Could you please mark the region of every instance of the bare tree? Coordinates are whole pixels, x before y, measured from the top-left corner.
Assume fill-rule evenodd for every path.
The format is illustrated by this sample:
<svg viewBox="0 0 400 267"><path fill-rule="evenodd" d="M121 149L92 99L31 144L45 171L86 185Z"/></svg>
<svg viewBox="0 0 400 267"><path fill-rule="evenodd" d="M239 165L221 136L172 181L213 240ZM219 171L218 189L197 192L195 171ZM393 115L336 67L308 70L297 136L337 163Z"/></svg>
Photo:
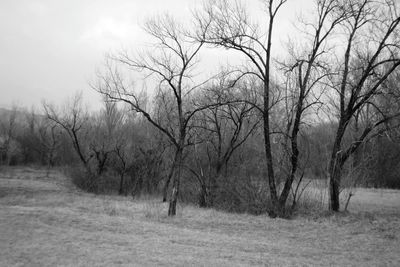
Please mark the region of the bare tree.
<svg viewBox="0 0 400 267"><path fill-rule="evenodd" d="M251 67L243 69L239 78L249 75L254 75L263 83L263 105L260 109L263 118L264 140L268 180L271 201L273 208L270 212L271 216L280 215L278 196L276 183L271 145L270 116L270 111L277 99L272 97L271 78L272 37L274 22L279 10L288 1L284 0L268 0L262 1L268 17L268 24L264 30L260 24L252 22L246 9L240 1L216 0L218 1L211 1L204 6L204 11L196 14L199 30L198 39L209 44L235 50L247 57Z"/></svg>
<svg viewBox="0 0 400 267"><path fill-rule="evenodd" d="M215 101L222 103L234 102L237 99L247 100L239 103L210 107L197 114L195 124L197 141L194 146L193 162L188 168L192 172L199 182L200 186L199 203L201 207L213 206L218 190L218 182L221 177L223 169L226 168L235 151L253 134L260 122L260 117L255 115L256 111L254 105L250 104L255 102L255 100L249 99L247 90L251 87L256 85L243 82L236 83L235 88L231 88L224 83L229 82L224 77L220 82L220 84L212 86L201 98L208 103Z"/></svg>
<svg viewBox="0 0 400 267"><path fill-rule="evenodd" d="M120 139L119 140L116 144L114 150L115 156L116 154L117 159L116 163L113 168L117 171L120 178L119 190L118 191L119 195L125 194L125 196L127 192L124 188L125 182L125 177L131 166L130 159L131 157L127 154L129 150L128 151L127 143L126 143Z"/></svg>
<svg viewBox="0 0 400 267"><path fill-rule="evenodd" d="M144 73L146 77L152 76L158 80L157 95L172 101L173 107L167 115L172 119L167 124L157 120L155 115L148 111L140 98L140 94L133 89L131 85L127 83L120 71L109 64L105 75L99 75L99 83L93 87L102 94L106 95L110 100L126 102L133 110L141 114L154 126L164 134L175 148L175 152L172 169L173 170L172 195L169 204L168 216L176 215L176 204L178 198L184 149L187 145L188 126L195 113L206 107L194 107L190 102L190 94L202 84L194 82L195 76L193 72L198 62L198 54L204 42L194 42L189 33L184 27L168 15L165 15L148 20L143 29L156 40L153 47L147 52L140 53L137 57L131 57L126 51L110 57L111 61L115 64L126 67L131 70Z"/></svg>
<svg viewBox="0 0 400 267"><path fill-rule="evenodd" d="M38 129L39 139L44 151L45 151L46 163L49 169L55 165L55 160L58 147L59 149L60 143L60 131L59 125L48 119L46 119L41 122Z"/></svg>
<svg viewBox="0 0 400 267"><path fill-rule="evenodd" d="M336 28L346 19L347 13L342 8L336 0L320 0L316 2L316 20L313 22L305 21L303 18L300 22L304 27L305 38L306 42L303 42L304 49L289 48L290 56L289 63L284 63L283 68L285 72L286 79L284 88L281 90L285 92L283 104L286 116L283 132L283 139L282 143L284 147L283 151L287 151L289 163L289 168L279 200L281 207L284 207L298 170L300 154L299 147L299 137L302 124L307 111L312 107L321 105L326 91L326 82L331 73L328 63L329 55L334 49L334 45L331 45ZM299 177L304 177L304 171ZM298 182L297 189L300 187Z"/></svg>
<svg viewBox="0 0 400 267"><path fill-rule="evenodd" d="M376 129L385 124L397 115L398 111L394 113L388 113L380 109L376 102L378 96L384 93L383 86L390 76L400 65L399 45L400 41L399 22L400 24L399 10L397 1L385 0L353 0L349 1L338 1L342 9L347 13L347 17L341 24L342 32L344 36L343 45L338 47L335 52L336 55L341 55L338 59L336 74L331 76L331 85L336 95L333 100L338 113L337 128L328 169L329 179L329 210L339 211L339 193L343 166L352 153L356 151L364 141L376 134ZM347 145L343 144L345 134L351 124L361 112L368 112L374 110L374 115L369 117L368 122L360 126L360 134Z"/></svg>
<svg viewBox="0 0 400 267"><path fill-rule="evenodd" d="M131 128L132 121L128 119L127 120L123 119L125 117L122 111L118 110L118 117L121 116L121 124L113 132L114 137L115 141L113 145L113 152L112 150L114 156L111 160L112 169L118 173L120 179L118 192L121 196L123 194L127 195L128 191L126 187L126 177L129 171L133 168L134 164L134 156L132 155L134 146L132 140L128 137L132 136L134 130Z"/></svg>
<svg viewBox="0 0 400 267"><path fill-rule="evenodd" d="M116 145L119 141L120 135L118 133L122 124L123 117L123 113L119 110L116 103L108 100L106 97L103 100L104 106L100 113L96 115L92 116L91 128L91 132L90 137L87 141L89 144L90 156L96 163L96 169L95 171L97 175L101 175L105 171L107 164L106 164L109 159L111 155L115 150Z"/></svg>
<svg viewBox="0 0 400 267"><path fill-rule="evenodd" d="M52 121L61 127L65 131L72 143L73 147L79 158L81 162L87 170L90 170L89 165L90 156L86 147L82 142L87 138L88 132L85 124L88 122L88 114L84 109L82 105L82 98L81 94L76 94L71 100L71 102L67 102L62 112L58 110L52 105L44 102L43 105L44 110L48 119Z"/></svg>

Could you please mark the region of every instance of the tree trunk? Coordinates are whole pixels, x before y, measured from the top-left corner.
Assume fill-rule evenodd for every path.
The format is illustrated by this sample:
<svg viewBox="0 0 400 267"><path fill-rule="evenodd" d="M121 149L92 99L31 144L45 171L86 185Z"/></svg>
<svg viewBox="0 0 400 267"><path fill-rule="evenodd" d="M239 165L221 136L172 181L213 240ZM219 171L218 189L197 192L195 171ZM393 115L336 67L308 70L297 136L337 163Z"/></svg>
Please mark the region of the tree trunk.
<svg viewBox="0 0 400 267"><path fill-rule="evenodd" d="M172 164L171 168L165 183L164 185L163 192L163 202L167 202L167 198L169 186L171 180L176 168L177 158L177 154L178 152L176 150L174 160Z"/></svg>
<svg viewBox="0 0 400 267"><path fill-rule="evenodd" d="M123 193L124 176L123 172L120 176L120 182L119 191L119 195L122 195Z"/></svg>
<svg viewBox="0 0 400 267"><path fill-rule="evenodd" d="M285 182L284 187L279 198L279 206L278 208L281 215L285 214L285 208L286 202L293 184L297 170L299 153L297 137L298 136L301 119L302 99L301 97L298 103L298 107L295 121L291 137L290 136L292 154L291 157L291 171Z"/></svg>
<svg viewBox="0 0 400 267"><path fill-rule="evenodd" d="M168 190L171 179L172 178L173 168L171 168L170 174L167 178L166 182L163 189L163 202L166 202L167 200Z"/></svg>
<svg viewBox="0 0 400 267"><path fill-rule="evenodd" d="M276 217L275 210L276 206L277 208L278 202L277 193L276 188L273 164L270 135L269 114L269 79L264 82L264 111L263 115L264 131L264 146L266 158L267 170L268 181L270 194L271 203L273 208L270 212L271 217Z"/></svg>
<svg viewBox="0 0 400 267"><path fill-rule="evenodd" d="M340 206L339 199L339 193L341 177L341 170L343 166L344 162L342 159L341 150L341 142L344 135L345 129L345 124L342 119L339 122L338 129L336 135L334 144L329 165L328 173L329 185L328 183L329 189L328 191L329 195L329 210L334 211L339 211Z"/></svg>
<svg viewBox="0 0 400 267"><path fill-rule="evenodd" d="M172 192L171 199L169 203L168 217L169 216L175 216L176 214L176 208L177 200L179 192L179 187L180 177L176 176L174 176L173 181Z"/></svg>
<svg viewBox="0 0 400 267"><path fill-rule="evenodd" d="M173 179L172 191L171 198L169 204L168 216L175 216L176 214L176 206L179 193L179 188L181 175L182 157L183 148L178 146L176 156L176 166L174 169L176 170L175 175L172 175Z"/></svg>
<svg viewBox="0 0 400 267"><path fill-rule="evenodd" d="M340 208L339 195L340 181L341 175L341 171L339 166L335 166L333 172L329 173L329 210L337 212ZM339 163L335 161L334 163L335 165L339 165Z"/></svg>
<svg viewBox="0 0 400 267"><path fill-rule="evenodd" d="M207 187L204 183L203 185L202 183L199 195L199 199L198 201L199 207L204 208L208 207L208 196Z"/></svg>

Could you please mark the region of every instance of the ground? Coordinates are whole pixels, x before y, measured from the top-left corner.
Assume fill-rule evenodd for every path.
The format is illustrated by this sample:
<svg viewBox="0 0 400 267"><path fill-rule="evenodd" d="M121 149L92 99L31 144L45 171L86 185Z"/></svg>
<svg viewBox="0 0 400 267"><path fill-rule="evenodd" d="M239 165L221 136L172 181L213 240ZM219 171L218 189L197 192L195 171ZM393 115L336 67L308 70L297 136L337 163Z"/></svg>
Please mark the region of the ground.
<svg viewBox="0 0 400 267"><path fill-rule="evenodd" d="M393 190L377 190L357 189L349 205L349 212L332 215L320 213L316 214L298 215L290 220L269 218L265 215L230 214L209 209L201 209L191 206L180 206L176 218L166 218L167 206L154 198L135 200L126 197L93 195L77 191L60 172L25 168L8 168L0 170L0 266L188 266L330 266L400 266L400 192Z"/></svg>

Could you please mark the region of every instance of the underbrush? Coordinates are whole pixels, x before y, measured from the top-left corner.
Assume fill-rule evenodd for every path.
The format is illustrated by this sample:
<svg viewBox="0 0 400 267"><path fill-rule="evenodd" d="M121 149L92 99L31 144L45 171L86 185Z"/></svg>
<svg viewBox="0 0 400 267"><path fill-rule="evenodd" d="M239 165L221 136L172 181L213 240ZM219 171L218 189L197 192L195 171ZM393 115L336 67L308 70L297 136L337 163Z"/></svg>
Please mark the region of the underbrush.
<svg viewBox="0 0 400 267"><path fill-rule="evenodd" d="M112 194L118 191L119 185L119 181L116 176L109 173L105 172L100 175L93 174L93 173L87 170L83 167L79 165L74 165L72 166L68 166L62 169L66 175L71 178L72 183L80 189L87 192L99 194Z"/></svg>
<svg viewBox="0 0 400 267"><path fill-rule="evenodd" d="M130 170L125 173L121 180L121 175L111 168L107 168L99 174L89 168L85 168L81 165L71 165L63 167L63 171L65 175L71 178L72 183L82 190L88 192L98 194L107 194L112 195L117 194L126 196L130 195L134 198L141 197L142 194L159 195L161 192L158 181L156 181L154 177L147 179L146 173L142 172L140 168Z"/></svg>
<svg viewBox="0 0 400 267"><path fill-rule="evenodd" d="M267 185L264 183L251 177L247 178L236 176L232 176L228 178L224 178L219 181L213 202L212 208L232 213L246 213L255 215L266 214L271 208L268 189ZM188 203L198 205L200 192L199 187L196 181L187 180L183 180L181 184L180 201L184 203ZM207 195L208 199L211 196Z"/></svg>
<svg viewBox="0 0 400 267"><path fill-rule="evenodd" d="M272 209L269 196L268 185L259 180L252 177L245 178L237 176L223 179L219 182L212 208L231 213L243 213L255 215L259 215L269 213ZM64 173L71 178L73 184L83 191L99 194L115 195L119 192L120 181L117 176L109 172L105 172L101 175L94 175L81 166L69 166L64 168ZM129 196L139 200L150 198L146 202L144 211L146 217L161 218L167 213L166 203L162 203L154 198L161 199L161 190L156 190L150 193L144 188L135 188L130 184L125 182L124 192L130 192ZM194 181L182 179L178 203L183 205L187 204L194 205L198 205L199 193L198 185ZM296 212L308 212L311 210L318 210L319 204L314 203L315 198L303 198L297 205ZM289 218L292 214L292 210L290 206L291 200L288 200L288 206L285 217Z"/></svg>
<svg viewBox="0 0 400 267"><path fill-rule="evenodd" d="M65 175L71 178L72 183L80 189L87 192L98 194L107 194L111 195L115 194L119 192L120 184L120 178L112 172L106 171L100 174L100 175L92 172L79 165L74 165L72 166L67 166L62 169ZM125 189L124 193L126 196L129 190L126 188L130 185L125 181Z"/></svg>
<svg viewBox="0 0 400 267"><path fill-rule="evenodd" d="M261 181L253 177L232 177L221 179L218 183L218 189L216 192L213 205L207 207L231 213L243 213L255 215L267 214L271 215L272 207L270 200L268 186L265 182ZM291 218L299 216L314 218L330 216L331 212L327 212L328 199L328 195L325 181L319 180L308 180L307 182L303 181L301 193L296 198L295 205L293 205L293 195L290 195L286 204L285 213L279 217ZM71 178L73 184L83 191L99 194L110 195L115 195L119 193L120 180L118 176L110 172L105 172L101 175L97 176L93 175L83 168L79 166L70 166L63 169L64 173ZM131 197L138 201L145 200L145 205L144 212L146 217L157 218L163 218L167 213L168 208L168 203L161 203L161 196L162 188L159 186L154 190L150 192L144 187L139 187L130 180L125 182L124 195ZM198 206L199 201L199 189L196 181L188 179L182 179L178 203L182 205L188 204ZM341 209L344 209L349 192L355 193L345 189L341 195ZM348 209L352 209L352 198Z"/></svg>
<svg viewBox="0 0 400 267"><path fill-rule="evenodd" d="M246 180L242 179L237 179L236 181L230 182L224 181L220 187L216 199L216 208L225 211L239 213L246 213L256 215L267 213L271 208L268 189L266 185L262 183L258 182L251 181L250 179Z"/></svg>

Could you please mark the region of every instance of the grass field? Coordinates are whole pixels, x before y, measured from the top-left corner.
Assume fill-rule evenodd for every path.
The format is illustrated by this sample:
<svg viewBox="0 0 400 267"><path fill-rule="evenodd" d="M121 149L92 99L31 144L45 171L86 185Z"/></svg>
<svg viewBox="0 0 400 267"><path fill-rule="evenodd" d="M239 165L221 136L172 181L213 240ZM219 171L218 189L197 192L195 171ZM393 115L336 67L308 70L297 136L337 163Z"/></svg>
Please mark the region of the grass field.
<svg viewBox="0 0 400 267"><path fill-rule="evenodd" d="M0 170L0 266L195 266L330 266L400 266L400 191L358 189L349 206L350 212L333 215L315 214L299 215L291 220L271 219L264 215L254 216L243 214L231 214L188 206L179 206L178 215L174 218L165 217L167 206L156 199L145 199L137 201L117 196L97 196L80 192L74 188L62 174L54 171L47 176L45 171L28 168L9 168Z"/></svg>

